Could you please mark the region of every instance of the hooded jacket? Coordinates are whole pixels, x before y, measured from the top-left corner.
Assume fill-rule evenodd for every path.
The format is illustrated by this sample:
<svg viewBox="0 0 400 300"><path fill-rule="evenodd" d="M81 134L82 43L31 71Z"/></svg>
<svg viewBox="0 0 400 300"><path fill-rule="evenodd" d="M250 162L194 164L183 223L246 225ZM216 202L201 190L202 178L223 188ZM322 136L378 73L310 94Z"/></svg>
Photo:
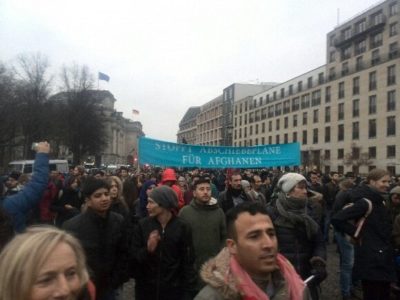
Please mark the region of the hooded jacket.
<svg viewBox="0 0 400 300"><path fill-rule="evenodd" d="M240 280L234 276L230 270L230 255L228 249L224 247L216 257L211 259L204 264L200 273L201 277L207 284L193 300L228 300L251 299L245 296L239 287ZM272 273L271 280L273 286L274 294L268 298L272 300L303 300L310 299L308 289L304 288L303 293L303 297L300 298L296 297L291 297L288 286L279 269ZM261 286L258 284L261 289L265 291L265 286ZM268 281L264 281L262 285L268 285ZM291 267L288 267L293 269L288 261L285 262Z"/></svg>
<svg viewBox="0 0 400 300"><path fill-rule="evenodd" d="M225 216L223 212L219 207L216 198L212 198L207 204L202 204L193 199L189 205L182 208L179 214L180 217L190 224L192 231L193 239L193 243L196 255L196 259L195 263L197 272L199 271L202 264L210 258L215 256L223 248L226 237L226 229Z"/></svg>
<svg viewBox="0 0 400 300"><path fill-rule="evenodd" d="M353 271L355 275L362 280L381 281L395 281L394 259L393 250L391 243L391 227L389 211L384 204L385 200L381 194L367 185L361 185L353 190L351 195L354 203L355 204L337 212L332 218L332 223L336 230L343 232L353 237L356 230L356 226L348 221L357 220L363 216L368 209L368 203L361 198L368 198L372 203L372 210L366 219L362 228L359 241L355 246L354 265Z"/></svg>

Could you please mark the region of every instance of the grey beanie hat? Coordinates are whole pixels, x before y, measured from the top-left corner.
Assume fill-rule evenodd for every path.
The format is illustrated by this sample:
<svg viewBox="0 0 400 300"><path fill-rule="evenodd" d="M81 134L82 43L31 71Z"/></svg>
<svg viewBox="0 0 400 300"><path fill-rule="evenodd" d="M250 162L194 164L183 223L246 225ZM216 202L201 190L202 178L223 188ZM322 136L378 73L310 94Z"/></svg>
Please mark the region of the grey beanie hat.
<svg viewBox="0 0 400 300"><path fill-rule="evenodd" d="M400 186L397 186L395 187L390 190L390 194L400 194Z"/></svg>
<svg viewBox="0 0 400 300"><path fill-rule="evenodd" d="M278 183L278 187L285 193L289 193L298 183L302 181L306 181L306 179L303 175L296 173L286 173L279 179Z"/></svg>
<svg viewBox="0 0 400 300"><path fill-rule="evenodd" d="M150 192L149 197L150 198L158 204L159 206L167 209L178 208L178 198L176 192L171 188L167 186L163 185L158 187L154 189Z"/></svg>

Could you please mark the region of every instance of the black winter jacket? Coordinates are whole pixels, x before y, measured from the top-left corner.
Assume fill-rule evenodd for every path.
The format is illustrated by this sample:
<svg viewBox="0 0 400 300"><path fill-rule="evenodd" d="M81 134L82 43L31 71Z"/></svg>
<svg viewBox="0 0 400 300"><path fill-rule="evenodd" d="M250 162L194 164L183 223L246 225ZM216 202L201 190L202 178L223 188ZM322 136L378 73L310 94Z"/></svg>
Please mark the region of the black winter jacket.
<svg viewBox="0 0 400 300"><path fill-rule="evenodd" d="M381 281L395 281L393 250L390 241L392 229L388 210L384 204L384 199L378 191L372 189L366 184L356 188L352 192L352 197L354 205L339 211L332 217L332 223L336 230L343 232L353 237L357 226L347 221L360 219L365 214L368 209L368 203L363 198L371 200L373 208L366 220L361 231L359 242L355 246L355 257L353 273L362 280Z"/></svg>
<svg viewBox="0 0 400 300"><path fill-rule="evenodd" d="M234 207L233 196L231 187L228 188L228 189L224 191L219 194L218 201L219 205L224 212L225 213L230 209ZM238 197L242 198L243 202L245 202L250 201L250 197L242 190L239 196Z"/></svg>
<svg viewBox="0 0 400 300"><path fill-rule="evenodd" d="M311 274L312 267L310 261L312 258L316 258L326 260L326 248L322 233L321 233L320 229L311 241L308 239L305 226L298 226L294 228L285 227L277 225L274 222L279 215L277 208L272 205L267 207L267 209L274 225L278 241L279 252L287 258L292 264L302 279L308 278Z"/></svg>
<svg viewBox="0 0 400 300"><path fill-rule="evenodd" d="M96 287L96 294L100 297L105 293L120 286L126 279L127 248L126 235L124 221L122 216L113 212L109 212L106 218L99 216L92 210L89 207L86 212L75 217L67 221L63 224L63 228L73 234L81 243L85 252L90 275Z"/></svg>
<svg viewBox="0 0 400 300"><path fill-rule="evenodd" d="M191 230L189 224L180 218L173 216L166 226L163 231L161 224L154 218L147 217L140 220L138 225L134 230L131 252L133 264L136 268L136 299L140 300L144 299L148 300L159 299L174 299L179 300L190 295L194 296L197 279L197 276L194 270L194 263L195 259L193 247ZM147 243L150 233L155 230L158 230L161 238L154 253L149 253L147 249Z"/></svg>

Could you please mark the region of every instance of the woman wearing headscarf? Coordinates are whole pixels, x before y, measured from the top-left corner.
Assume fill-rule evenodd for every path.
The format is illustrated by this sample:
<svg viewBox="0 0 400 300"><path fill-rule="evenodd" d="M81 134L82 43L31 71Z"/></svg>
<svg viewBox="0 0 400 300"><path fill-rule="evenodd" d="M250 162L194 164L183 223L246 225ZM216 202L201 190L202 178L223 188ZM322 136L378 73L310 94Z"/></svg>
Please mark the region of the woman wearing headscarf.
<svg viewBox="0 0 400 300"><path fill-rule="evenodd" d="M390 299L390 283L396 281L395 270L394 255L391 240L392 227L389 212L385 204L385 200L384 196L389 188L390 176L386 170L374 169L368 175L366 179L366 183L355 188L351 193L354 204L346 207L334 215L332 222L335 229L348 235L353 238L354 245L354 259L353 276L361 279L364 299ZM359 235L356 235L357 229L356 222L366 216Z"/></svg>
<svg viewBox="0 0 400 300"><path fill-rule="evenodd" d="M139 217L144 217L148 216L147 208L148 199L148 195L151 191L153 189L156 187L156 182L152 180L147 180L142 186L139 197L140 199L139 204L140 210Z"/></svg>
<svg viewBox="0 0 400 300"><path fill-rule="evenodd" d="M285 256L292 264L303 280L315 275L308 286L313 300L319 299L318 288L319 284L326 278L326 249L322 234L319 226L313 218L309 214L307 207L307 185L305 177L296 173L287 173L280 178L278 185L279 190L277 199L267 207L275 227L279 246L279 252Z"/></svg>

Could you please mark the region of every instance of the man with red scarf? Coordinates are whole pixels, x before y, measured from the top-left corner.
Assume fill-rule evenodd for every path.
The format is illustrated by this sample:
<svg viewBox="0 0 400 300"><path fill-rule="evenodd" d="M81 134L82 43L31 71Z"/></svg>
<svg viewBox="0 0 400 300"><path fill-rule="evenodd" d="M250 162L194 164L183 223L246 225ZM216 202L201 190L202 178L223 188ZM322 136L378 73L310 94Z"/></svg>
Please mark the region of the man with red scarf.
<svg viewBox="0 0 400 300"><path fill-rule="evenodd" d="M273 224L264 207L256 203L244 203L236 206L227 212L227 220L228 238L226 242L226 246L219 254L204 265L200 274L206 285L195 298L195 300L218 300L223 299L270 300L301 300L310 299L307 287L288 260L278 253L278 244Z"/></svg>

